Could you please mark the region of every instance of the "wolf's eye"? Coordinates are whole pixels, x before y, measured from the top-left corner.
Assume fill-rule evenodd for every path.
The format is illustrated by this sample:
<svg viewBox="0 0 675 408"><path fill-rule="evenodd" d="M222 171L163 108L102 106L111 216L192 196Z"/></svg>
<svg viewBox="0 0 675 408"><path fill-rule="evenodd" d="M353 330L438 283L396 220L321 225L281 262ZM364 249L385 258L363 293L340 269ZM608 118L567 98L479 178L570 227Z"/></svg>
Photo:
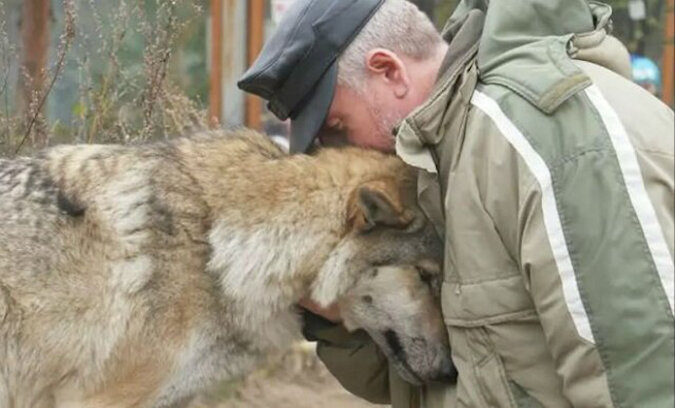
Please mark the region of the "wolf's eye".
<svg viewBox="0 0 675 408"><path fill-rule="evenodd" d="M364 295L362 298L363 302L370 304L374 301L373 300L372 296L368 295Z"/></svg>
<svg viewBox="0 0 675 408"><path fill-rule="evenodd" d="M421 267L417 266L416 265L416 269L420 278L422 282L430 286L432 285L433 281L433 274Z"/></svg>

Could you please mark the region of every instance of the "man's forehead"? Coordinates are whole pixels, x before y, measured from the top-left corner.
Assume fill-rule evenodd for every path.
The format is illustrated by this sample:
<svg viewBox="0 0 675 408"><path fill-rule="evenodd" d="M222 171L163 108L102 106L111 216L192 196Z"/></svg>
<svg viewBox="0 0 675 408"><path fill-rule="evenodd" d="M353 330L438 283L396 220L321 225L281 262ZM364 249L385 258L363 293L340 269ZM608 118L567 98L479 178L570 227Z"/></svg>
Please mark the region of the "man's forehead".
<svg viewBox="0 0 675 408"><path fill-rule="evenodd" d="M342 93L341 88L338 84L335 88L334 95L324 121L324 127L333 120L340 116L341 104L341 95Z"/></svg>

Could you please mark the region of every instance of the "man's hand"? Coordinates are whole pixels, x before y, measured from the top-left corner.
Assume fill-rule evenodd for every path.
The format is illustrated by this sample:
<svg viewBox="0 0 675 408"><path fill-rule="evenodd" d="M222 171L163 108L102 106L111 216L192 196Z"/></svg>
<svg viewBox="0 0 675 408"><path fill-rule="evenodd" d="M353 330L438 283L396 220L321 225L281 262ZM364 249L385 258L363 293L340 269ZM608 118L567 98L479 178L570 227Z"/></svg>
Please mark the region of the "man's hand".
<svg viewBox="0 0 675 408"><path fill-rule="evenodd" d="M335 323L340 323L342 319L341 318L339 308L337 303L332 304L325 308L322 307L308 297L305 297L298 302L299 306L309 311L326 319Z"/></svg>

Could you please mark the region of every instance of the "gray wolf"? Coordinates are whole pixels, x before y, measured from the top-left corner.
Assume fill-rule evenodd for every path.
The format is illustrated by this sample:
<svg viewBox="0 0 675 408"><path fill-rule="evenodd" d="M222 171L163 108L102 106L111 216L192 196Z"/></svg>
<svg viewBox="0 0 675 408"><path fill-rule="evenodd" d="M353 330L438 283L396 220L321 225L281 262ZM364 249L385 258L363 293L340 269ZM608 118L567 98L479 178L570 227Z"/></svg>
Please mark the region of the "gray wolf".
<svg viewBox="0 0 675 408"><path fill-rule="evenodd" d="M322 305L339 302L347 328L367 330L408 379L425 380L443 377L450 369L447 342L431 282L438 276L441 246L433 229L416 205L415 172L394 157L354 148L327 149L314 156L288 156L264 136L246 130L223 133L214 132L145 146L67 145L50 148L32 157L0 161L0 406L8 408L40 407L164 407L181 405L212 382L244 374L271 351L286 348L300 336L301 324L295 302L307 295Z"/></svg>

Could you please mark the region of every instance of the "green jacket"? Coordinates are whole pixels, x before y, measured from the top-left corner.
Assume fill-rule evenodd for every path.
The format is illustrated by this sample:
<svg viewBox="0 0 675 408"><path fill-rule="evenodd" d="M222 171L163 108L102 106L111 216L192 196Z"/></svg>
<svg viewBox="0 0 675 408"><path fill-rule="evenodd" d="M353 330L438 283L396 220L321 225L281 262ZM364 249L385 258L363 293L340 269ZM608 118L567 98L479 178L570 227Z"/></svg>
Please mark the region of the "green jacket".
<svg viewBox="0 0 675 408"><path fill-rule="evenodd" d="M675 344L673 311L674 113L645 91L605 67L621 72L618 55L607 49L610 8L581 0L502 2L464 1L443 31L451 46L431 97L397 127L397 153L408 163L419 168L419 202L446 241L442 305L454 362L459 372L459 382L416 389L404 384L387 365L385 358L365 335L349 335L338 326L317 331L319 356L347 389L374 402L391 403L394 408L507 407L675 407Z"/></svg>

